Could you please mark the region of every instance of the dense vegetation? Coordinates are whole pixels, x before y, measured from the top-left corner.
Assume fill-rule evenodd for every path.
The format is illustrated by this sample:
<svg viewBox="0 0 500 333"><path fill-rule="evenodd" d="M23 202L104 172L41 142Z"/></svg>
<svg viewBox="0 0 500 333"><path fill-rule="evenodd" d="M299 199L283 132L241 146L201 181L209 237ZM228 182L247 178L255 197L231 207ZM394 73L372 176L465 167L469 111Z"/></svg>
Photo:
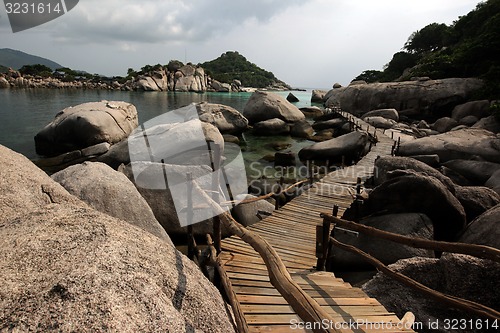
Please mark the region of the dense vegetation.
<svg viewBox="0 0 500 333"><path fill-rule="evenodd" d="M264 88L276 85L287 85L275 77L273 73L265 70L250 62L243 56L236 52L226 52L218 58L214 60L199 64L212 78L221 82L231 83L235 80L239 80L243 86L259 88Z"/></svg>
<svg viewBox="0 0 500 333"><path fill-rule="evenodd" d="M476 8L466 15L462 16L451 25L433 23L412 34L404 46L402 51L395 54L390 62L384 66L384 71L370 70L364 71L354 80L364 80L368 82L385 82L397 80L406 80L414 76L427 76L433 79L437 79L453 77L481 77L487 82L487 89L483 92L485 97L496 98L500 97L500 0L488 0L478 4Z"/></svg>

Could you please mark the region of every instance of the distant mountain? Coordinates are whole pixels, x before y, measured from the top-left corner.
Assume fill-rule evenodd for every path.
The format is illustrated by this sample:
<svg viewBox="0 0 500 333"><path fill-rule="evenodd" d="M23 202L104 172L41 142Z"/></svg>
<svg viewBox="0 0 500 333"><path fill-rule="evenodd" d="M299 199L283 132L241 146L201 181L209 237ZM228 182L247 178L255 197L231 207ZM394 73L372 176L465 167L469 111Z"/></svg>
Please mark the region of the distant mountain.
<svg viewBox="0 0 500 333"><path fill-rule="evenodd" d="M38 64L45 65L53 70L64 67L59 64L50 60L40 57L28 54L17 50L13 50L8 48L3 48L5 49L0 49L0 65L6 67L10 67L17 70L26 65L33 65Z"/></svg>
<svg viewBox="0 0 500 333"><path fill-rule="evenodd" d="M219 56L221 57L198 65L204 68L211 77L220 82L231 83L235 80L241 81L242 85L248 87L263 88L283 86L286 87L290 87L285 83L276 78L273 73L265 70L250 62L242 55L234 51L229 51Z"/></svg>

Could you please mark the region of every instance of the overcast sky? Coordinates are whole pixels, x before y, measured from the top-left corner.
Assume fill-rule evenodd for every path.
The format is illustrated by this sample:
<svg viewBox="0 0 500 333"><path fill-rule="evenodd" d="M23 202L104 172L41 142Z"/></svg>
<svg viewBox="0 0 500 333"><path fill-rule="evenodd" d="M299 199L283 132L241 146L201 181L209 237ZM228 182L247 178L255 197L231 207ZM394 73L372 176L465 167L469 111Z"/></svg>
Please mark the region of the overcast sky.
<svg viewBox="0 0 500 333"><path fill-rule="evenodd" d="M12 34L4 7L0 4L0 48L6 47L48 58L70 68L108 75L125 75L128 68L138 69L147 64L165 64L172 59L196 63L212 60L227 51L237 51L255 64L274 73L279 78L295 87L330 88L335 81L345 85L364 70L381 68L401 49L411 33L433 22L450 24L476 7L479 0L250 0L80 0L79 4L64 16L38 27Z"/></svg>

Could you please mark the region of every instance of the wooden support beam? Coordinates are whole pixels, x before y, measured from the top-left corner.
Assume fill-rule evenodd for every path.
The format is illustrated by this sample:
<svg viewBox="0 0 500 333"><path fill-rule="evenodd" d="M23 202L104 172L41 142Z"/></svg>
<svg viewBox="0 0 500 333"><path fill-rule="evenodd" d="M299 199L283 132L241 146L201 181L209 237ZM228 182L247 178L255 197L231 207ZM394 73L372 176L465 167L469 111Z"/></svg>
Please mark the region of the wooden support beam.
<svg viewBox="0 0 500 333"><path fill-rule="evenodd" d="M374 266L380 271L401 283L441 303L456 309L459 309L483 318L487 318L493 320L500 320L500 312L480 304L436 291L416 281L390 269L377 259L353 246L342 243L332 237L330 240L333 245L344 250L360 255L368 262Z"/></svg>
<svg viewBox="0 0 500 333"><path fill-rule="evenodd" d="M429 250L456 253L474 256L483 259L488 259L496 262L500 262L500 250L492 247L481 245L459 243L449 242L435 241L405 236L381 230L361 224L345 220L326 214L321 214L322 218L330 220L335 225L369 235L375 237L384 239L401 244L405 245Z"/></svg>

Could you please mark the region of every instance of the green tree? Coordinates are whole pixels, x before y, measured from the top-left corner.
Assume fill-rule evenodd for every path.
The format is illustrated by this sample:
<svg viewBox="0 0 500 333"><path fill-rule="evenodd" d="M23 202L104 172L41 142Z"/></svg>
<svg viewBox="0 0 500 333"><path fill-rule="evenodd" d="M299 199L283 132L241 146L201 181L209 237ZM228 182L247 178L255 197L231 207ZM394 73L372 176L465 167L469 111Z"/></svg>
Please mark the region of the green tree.
<svg viewBox="0 0 500 333"><path fill-rule="evenodd" d="M47 77L52 75L52 69L44 65L38 64L34 64L36 65L24 65L19 71L21 74L26 75L30 75L35 76L39 75L40 76Z"/></svg>
<svg viewBox="0 0 500 333"><path fill-rule="evenodd" d="M418 54L426 52L433 51L437 50L447 45L449 42L452 34L450 28L445 24L432 23L428 25L422 29L413 33L409 38L404 47L407 51Z"/></svg>

